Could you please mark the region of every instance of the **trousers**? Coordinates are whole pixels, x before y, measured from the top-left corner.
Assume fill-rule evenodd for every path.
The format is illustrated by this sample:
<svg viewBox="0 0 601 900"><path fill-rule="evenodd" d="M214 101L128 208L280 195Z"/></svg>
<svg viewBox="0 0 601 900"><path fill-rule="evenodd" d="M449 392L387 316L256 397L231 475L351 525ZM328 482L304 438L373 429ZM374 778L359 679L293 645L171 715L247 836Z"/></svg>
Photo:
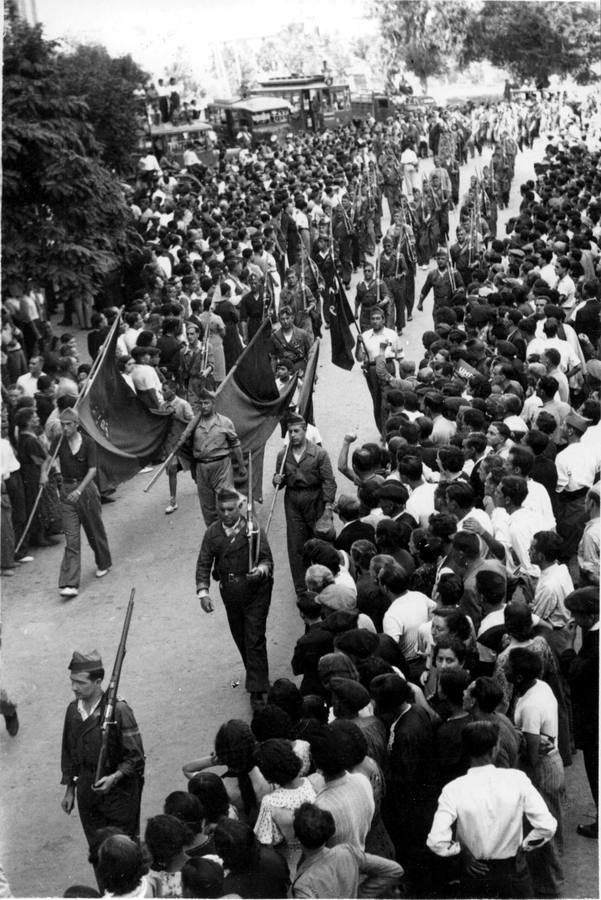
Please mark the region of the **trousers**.
<svg viewBox="0 0 601 900"><path fill-rule="evenodd" d="M534 889L534 896L545 898L560 897L564 879L561 858L563 847L563 813L561 803L565 787L565 778L563 764L558 750L554 750L546 755L539 757L534 772L534 784L544 799L551 813L557 820L557 830L555 835L548 843L528 853L526 857Z"/></svg>
<svg viewBox="0 0 601 900"><path fill-rule="evenodd" d="M287 531L287 545L290 568L296 594L303 592L305 588L303 557L303 549L305 542L314 537L314 527L318 519L323 513L325 506L320 488L300 490L289 487L286 489L284 502Z"/></svg>
<svg viewBox="0 0 601 900"><path fill-rule="evenodd" d="M106 569L113 565L101 513L101 504L99 492L94 482L89 483L74 504L65 498L77 487L77 482L63 482L61 490L61 508L63 528L65 535L65 548L59 575L59 588L70 587L79 587L81 575L81 537L80 530L82 526L94 555L97 569Z"/></svg>
<svg viewBox="0 0 601 900"><path fill-rule="evenodd" d="M91 774L83 774L78 777L76 784L76 795L79 814L87 841L91 845L98 829L110 826L116 826L133 839L137 839L139 835L141 795L144 781L141 776L132 776L123 779L106 794L100 794L91 789L96 776Z"/></svg>
<svg viewBox="0 0 601 900"><path fill-rule="evenodd" d="M269 688L269 680L266 638L266 623L271 601L273 583L271 579L266 579L250 584L246 581L246 576L236 576L236 581L222 581L219 586L226 612L231 633L242 658L246 671L245 689L249 692L267 692Z"/></svg>
<svg viewBox="0 0 601 900"><path fill-rule="evenodd" d="M222 459L210 462L196 464L196 481L201 510L205 523L207 527L217 520L216 501L216 493L224 488L234 489L233 470L230 457L228 456Z"/></svg>
<svg viewBox="0 0 601 900"><path fill-rule="evenodd" d="M534 896L532 884L524 856L521 852L518 856L506 859L494 860L485 860L490 871L484 876L478 877L463 875L460 880L460 892L463 898L526 898Z"/></svg>

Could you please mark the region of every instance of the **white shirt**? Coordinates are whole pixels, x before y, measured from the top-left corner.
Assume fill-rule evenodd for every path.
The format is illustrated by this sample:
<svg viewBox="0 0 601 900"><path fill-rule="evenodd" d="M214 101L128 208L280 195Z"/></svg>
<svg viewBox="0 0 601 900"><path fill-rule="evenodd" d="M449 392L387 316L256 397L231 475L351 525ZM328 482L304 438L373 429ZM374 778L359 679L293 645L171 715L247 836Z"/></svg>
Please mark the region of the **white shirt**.
<svg viewBox="0 0 601 900"><path fill-rule="evenodd" d="M509 534L513 556L517 566L521 567L527 574L534 578L538 577L540 573L539 567L533 564L530 559L530 548L533 536L538 531L549 530L545 521L539 514L522 506L509 515Z"/></svg>
<svg viewBox="0 0 601 900"><path fill-rule="evenodd" d="M392 329L384 327L381 331L375 333L374 329L369 329L362 333L362 341L365 347L370 362L375 362L375 358L382 353L380 346L381 343L388 343L383 353L385 359L399 358L403 356L403 352L400 339L396 332Z"/></svg>
<svg viewBox="0 0 601 900"><path fill-rule="evenodd" d="M434 496L437 486L435 483L430 483L424 482L413 490L406 504L406 510L418 523L420 528L427 528L429 523L429 516L435 512L434 501Z"/></svg>
<svg viewBox="0 0 601 900"><path fill-rule="evenodd" d="M152 366L144 364L136 364L133 368L131 375L136 391L140 391L155 390L157 394L159 402L163 402L162 385L159 377L156 371Z"/></svg>
<svg viewBox="0 0 601 900"><path fill-rule="evenodd" d="M575 491L585 487L590 488L594 483L599 467L599 459L585 443L583 447L580 441L569 445L556 456L555 463L558 477L557 482L557 492L568 491Z"/></svg>
<svg viewBox="0 0 601 900"><path fill-rule="evenodd" d="M550 288L553 288L557 280L557 275L556 275L554 266L552 263L548 263L540 268L540 277L548 284Z"/></svg>
<svg viewBox="0 0 601 900"><path fill-rule="evenodd" d="M443 788L431 829L426 842L430 850L443 858L460 854L462 844L466 846L476 859L507 859L515 856L520 848L527 849L537 841L548 842L555 834L557 822L548 809L544 800L525 773L514 769L498 769L493 764L470 768L466 775L453 780ZM533 827L524 840L523 835L522 818L524 814ZM453 827L456 822L456 834L453 840Z"/></svg>
<svg viewBox="0 0 601 900"><path fill-rule="evenodd" d="M476 507L473 507L461 520L457 522L457 531L465 530L465 522L469 519L475 519L484 529L488 534L493 535L493 529L490 517L484 510Z"/></svg>
<svg viewBox="0 0 601 900"><path fill-rule="evenodd" d="M11 475L11 473L20 469L20 464L8 439L6 438L0 438L0 477L3 481Z"/></svg>
<svg viewBox="0 0 601 900"><path fill-rule="evenodd" d="M385 614L383 620L383 632L396 640L407 662L418 657L418 632L419 626L427 622L437 604L420 591L408 591L400 597L395 599Z"/></svg>
<svg viewBox="0 0 601 900"><path fill-rule="evenodd" d="M532 687L519 697L516 703L514 713L514 723L519 730L526 733L544 735L557 741L558 731L558 704L551 688L546 682L536 679Z"/></svg>
<svg viewBox="0 0 601 900"><path fill-rule="evenodd" d="M21 387L26 396L33 397L37 391L38 387L38 376L34 376L29 372L17 377L17 386Z"/></svg>
<svg viewBox="0 0 601 900"><path fill-rule="evenodd" d="M117 338L117 353L121 356L129 356L134 346L136 346L137 339L143 328L137 329L130 327L122 334Z"/></svg>
<svg viewBox="0 0 601 900"><path fill-rule="evenodd" d="M567 565L554 563L542 571L536 586L532 609L541 619L557 629L562 628L569 622L571 617L564 603L565 598L575 589Z"/></svg>
<svg viewBox="0 0 601 900"><path fill-rule="evenodd" d="M543 485L527 477L528 494L523 504L523 507L532 511L542 518L547 524L546 530L554 530L556 526L556 522L552 507L551 501L547 490Z"/></svg>
<svg viewBox="0 0 601 900"><path fill-rule="evenodd" d="M81 699L77 701L77 710L81 718L84 722L90 717L91 717L99 705L102 699L101 695L89 711L87 711Z"/></svg>

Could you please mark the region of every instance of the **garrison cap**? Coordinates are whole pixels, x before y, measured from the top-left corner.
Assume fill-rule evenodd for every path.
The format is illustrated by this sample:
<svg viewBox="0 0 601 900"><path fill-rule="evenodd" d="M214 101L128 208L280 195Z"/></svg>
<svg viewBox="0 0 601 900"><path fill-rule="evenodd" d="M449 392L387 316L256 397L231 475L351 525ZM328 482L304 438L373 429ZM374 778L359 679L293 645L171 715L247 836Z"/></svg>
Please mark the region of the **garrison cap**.
<svg viewBox="0 0 601 900"><path fill-rule="evenodd" d="M80 420L78 412L72 408L66 408L60 412L59 416L60 422L68 422L79 423Z"/></svg>
<svg viewBox="0 0 601 900"><path fill-rule="evenodd" d="M75 673L92 671L103 668L101 656L97 650L92 650L85 654L78 651L74 651L68 667L71 672Z"/></svg>
<svg viewBox="0 0 601 900"><path fill-rule="evenodd" d="M238 502L241 498L238 492L234 490L227 488L223 488L217 492L216 497L218 503L222 503L229 502L234 500Z"/></svg>
<svg viewBox="0 0 601 900"><path fill-rule="evenodd" d="M210 400L214 401L216 396L215 392L213 392L206 388L202 388L199 392L200 399L205 400Z"/></svg>

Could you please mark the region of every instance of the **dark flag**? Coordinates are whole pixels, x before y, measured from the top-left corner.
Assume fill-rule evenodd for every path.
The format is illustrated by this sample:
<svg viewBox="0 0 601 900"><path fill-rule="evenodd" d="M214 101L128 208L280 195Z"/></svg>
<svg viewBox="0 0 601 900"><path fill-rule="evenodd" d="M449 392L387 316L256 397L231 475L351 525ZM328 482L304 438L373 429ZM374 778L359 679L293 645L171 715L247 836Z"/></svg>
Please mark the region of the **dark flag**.
<svg viewBox="0 0 601 900"><path fill-rule="evenodd" d="M303 382L299 392L297 407L298 414L302 416L306 421L314 425L313 392L317 366L319 355L320 341L316 338L309 352L307 363L303 377Z"/></svg>
<svg viewBox="0 0 601 900"><path fill-rule="evenodd" d="M119 316L107 338L107 346L93 375L89 386L78 403L77 408L83 429L97 444L100 485L104 482L119 482L135 475L144 464L158 456L170 426L171 415L150 412L118 371L116 359L116 347L118 336Z"/></svg>
<svg viewBox="0 0 601 900"><path fill-rule="evenodd" d="M330 333L331 337L332 363L337 366L346 370L351 370L354 363L353 351L355 342L352 336L350 327L354 319L345 291L338 277L334 285L330 288L328 297Z"/></svg>
<svg viewBox="0 0 601 900"><path fill-rule="evenodd" d="M216 410L233 421L246 458L249 452L253 454L253 494L257 500L262 498L262 477L264 448L283 413L287 409L296 386L297 377L291 379L281 395L278 391L271 363L272 344L271 339L271 322L266 319L216 392Z"/></svg>

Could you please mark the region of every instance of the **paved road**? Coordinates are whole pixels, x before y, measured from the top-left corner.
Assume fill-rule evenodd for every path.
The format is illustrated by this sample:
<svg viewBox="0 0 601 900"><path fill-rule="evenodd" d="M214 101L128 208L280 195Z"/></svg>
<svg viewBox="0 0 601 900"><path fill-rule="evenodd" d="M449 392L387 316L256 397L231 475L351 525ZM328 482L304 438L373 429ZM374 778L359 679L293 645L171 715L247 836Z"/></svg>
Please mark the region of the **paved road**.
<svg viewBox="0 0 601 900"><path fill-rule="evenodd" d="M195 595L194 568L203 529L195 489L189 477L181 478L178 513L168 517L163 513L168 497L166 477L147 495L142 490L148 476L139 475L119 489L118 502L103 508L115 569L100 582L95 579L92 553L84 546L82 591L74 602L59 599L56 585L61 548L37 550L35 563L21 568L15 578L3 580L3 685L18 702L22 729L14 740L2 729L0 856L15 896L60 896L69 884L95 882L86 860L86 846L76 812L69 818L60 810L60 741L65 705L71 699L67 667L73 649L99 648L110 670L131 586L136 586L136 604L120 691L133 707L144 737L147 765L141 821L161 811L164 797L173 790L186 788L180 765L210 749L217 726L229 717L249 718L248 699L242 687L233 687L244 675L219 599L212 617L202 613ZM348 373L331 366L327 331L322 344L315 404L315 420L335 465L341 435L352 425L359 423L359 442L377 439L368 391L358 366ZM289 676L290 651L301 630L287 564L283 510L280 500L269 537L276 561L275 585L267 639L272 677ZM576 822L589 820L595 814L579 755L567 775L569 800L566 806L566 897L598 896L596 844L574 836ZM421 357L421 333L432 324L428 311L417 315L404 334L405 358L417 360ZM500 228L519 201L519 184L533 174L534 153L519 155L511 208L500 216ZM270 478L280 441L275 435L266 447L265 509L273 497ZM462 193L470 172L489 157L471 161L462 175ZM340 476L339 490L351 488ZM418 271L418 290L426 273Z"/></svg>

